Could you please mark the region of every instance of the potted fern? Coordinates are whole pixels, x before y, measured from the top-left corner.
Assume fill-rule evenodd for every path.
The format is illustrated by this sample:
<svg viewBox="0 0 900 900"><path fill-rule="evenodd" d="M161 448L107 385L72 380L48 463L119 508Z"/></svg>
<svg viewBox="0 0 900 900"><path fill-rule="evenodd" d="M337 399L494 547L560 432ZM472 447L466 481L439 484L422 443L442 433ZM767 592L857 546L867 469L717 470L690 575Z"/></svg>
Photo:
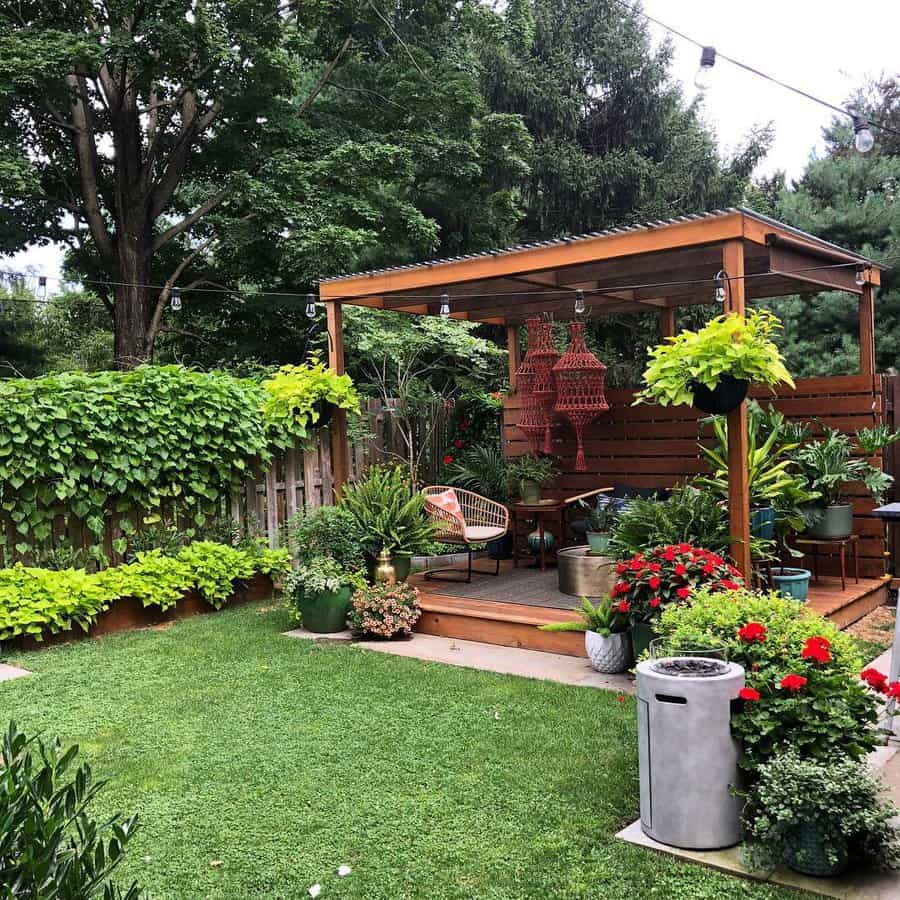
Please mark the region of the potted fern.
<svg viewBox="0 0 900 900"><path fill-rule="evenodd" d="M508 468L510 484L517 489L522 503L527 504L535 504L539 502L542 487L555 478L558 473L558 468L554 460L546 456L534 455L530 454L518 457L511 461Z"/></svg>
<svg viewBox="0 0 900 900"><path fill-rule="evenodd" d="M585 635L585 649L593 670L606 674L616 674L627 670L634 663L629 630L629 616L617 610L610 598L603 599L596 607L585 597L581 597L582 604L579 610L580 618L569 622L553 623L539 626L540 630L553 632L572 631L583 631Z"/></svg>
<svg viewBox="0 0 900 900"><path fill-rule="evenodd" d="M736 314L717 317L696 332L685 330L650 351L650 362L643 376L645 387L635 398L635 403L655 403L661 405L692 405L709 414L724 414L737 407L745 399L750 383L766 384L771 388L783 382L793 387L794 383L772 338L775 331L781 327L779 320L767 310L753 310L744 318Z"/></svg>

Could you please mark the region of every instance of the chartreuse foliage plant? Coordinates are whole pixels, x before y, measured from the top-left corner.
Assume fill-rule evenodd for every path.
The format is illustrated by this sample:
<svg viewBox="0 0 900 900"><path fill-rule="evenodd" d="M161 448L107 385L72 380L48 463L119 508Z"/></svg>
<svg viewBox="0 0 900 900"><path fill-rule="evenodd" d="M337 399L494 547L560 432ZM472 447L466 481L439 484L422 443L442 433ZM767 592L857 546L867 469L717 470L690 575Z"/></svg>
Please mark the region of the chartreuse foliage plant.
<svg viewBox="0 0 900 900"><path fill-rule="evenodd" d="M742 765L750 774L778 754L791 750L801 757L825 760L842 756L861 757L878 744L876 700L858 678L862 662L853 639L797 601L772 593L755 593L744 589L716 594L704 588L693 592L690 605L666 607L655 627L672 654L698 646L723 646L728 659L745 667L747 689L742 710L733 717L733 729L742 746Z"/></svg>
<svg viewBox="0 0 900 900"><path fill-rule="evenodd" d="M737 379L773 387L780 383L795 384L772 337L781 326L777 318L767 310L751 310L744 320L736 314L717 317L697 331L685 330L649 351L650 361L644 373L645 389L636 396L635 403L654 403L664 405L693 405L695 382L714 390L723 375L729 375Z"/></svg>
<svg viewBox="0 0 900 900"><path fill-rule="evenodd" d="M137 816L126 818L118 814L95 819L89 810L105 783L94 780L89 764L75 765L79 747L75 744L64 751L58 738L47 744L36 738L27 738L12 722L3 735L0 753L0 897L9 900L84 900L95 897L105 900L137 900L141 896L135 883L125 890L119 888L109 879L122 860L127 845L137 830Z"/></svg>
<svg viewBox="0 0 900 900"><path fill-rule="evenodd" d="M190 590L197 590L208 604L218 609L225 604L237 581L251 577L256 572L273 575L287 571L290 561L289 551L258 547L243 549L205 541L183 547L174 558L156 550L138 554L135 562L90 574L78 569L50 570L26 567L19 564L0 570L0 642L25 635L41 640L44 635L72 629L76 624L86 631L99 614L123 597L135 597L145 606L155 606L163 610L170 608Z"/></svg>
<svg viewBox="0 0 900 900"><path fill-rule="evenodd" d="M319 420L322 413L322 405L328 403L352 413L359 412L359 397L348 375L339 375L324 365L314 354L306 365L287 365L280 368L274 375L263 382L266 395L263 411L268 425L270 438L276 446L291 447L297 440L306 437Z"/></svg>
<svg viewBox="0 0 900 900"><path fill-rule="evenodd" d="M79 521L95 539L94 555L102 559L102 538L109 520L118 519L123 534L114 548L124 554L139 527L176 517L200 527L220 513L224 500L244 480L254 461L268 462L271 447L284 447L308 436L313 425L309 411L323 398L347 409L356 406L355 392L346 376L336 376L315 360L308 365L292 367L265 381L237 378L222 372L200 372L176 366L143 366L128 372L73 373L0 381L0 510L13 524L12 548L19 555L31 554L50 540L54 520ZM6 543L6 531L0 528L0 544ZM126 514L138 514L137 524Z"/></svg>

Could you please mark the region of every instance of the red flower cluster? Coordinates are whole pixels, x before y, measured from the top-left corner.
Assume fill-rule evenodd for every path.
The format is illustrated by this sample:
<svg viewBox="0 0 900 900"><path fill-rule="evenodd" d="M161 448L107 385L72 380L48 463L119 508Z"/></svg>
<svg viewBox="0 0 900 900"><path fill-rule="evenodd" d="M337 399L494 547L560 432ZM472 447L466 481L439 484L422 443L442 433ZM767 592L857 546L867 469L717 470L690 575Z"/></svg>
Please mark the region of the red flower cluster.
<svg viewBox="0 0 900 900"><path fill-rule="evenodd" d="M656 618L667 604L689 601L692 591L700 586L716 591L734 590L743 586L740 572L720 555L687 543L658 547L648 554L639 553L629 560L622 561L616 566L617 579L611 591L613 600L620 599L627 601L632 621L649 622Z"/></svg>
<svg viewBox="0 0 900 900"><path fill-rule="evenodd" d="M781 680L780 685L783 689L796 693L800 691L809 681L806 677L795 674L788 674Z"/></svg>
<svg viewBox="0 0 900 900"><path fill-rule="evenodd" d="M805 644L801 656L804 659L808 659L821 664L825 664L831 661L830 643L825 637L810 637Z"/></svg>
<svg viewBox="0 0 900 900"><path fill-rule="evenodd" d="M892 700L896 700L900 699L900 681L888 682L888 678L881 672L873 668L867 668L861 672L860 677L869 687L878 693L882 694Z"/></svg>
<svg viewBox="0 0 900 900"><path fill-rule="evenodd" d="M739 698L746 701L755 702L759 701L761 697L759 691L749 687L744 687L739 692Z"/></svg>
<svg viewBox="0 0 900 900"><path fill-rule="evenodd" d="M741 641L749 643L753 642L762 643L767 640L767 630L765 626L757 622L748 622L738 630L738 636Z"/></svg>

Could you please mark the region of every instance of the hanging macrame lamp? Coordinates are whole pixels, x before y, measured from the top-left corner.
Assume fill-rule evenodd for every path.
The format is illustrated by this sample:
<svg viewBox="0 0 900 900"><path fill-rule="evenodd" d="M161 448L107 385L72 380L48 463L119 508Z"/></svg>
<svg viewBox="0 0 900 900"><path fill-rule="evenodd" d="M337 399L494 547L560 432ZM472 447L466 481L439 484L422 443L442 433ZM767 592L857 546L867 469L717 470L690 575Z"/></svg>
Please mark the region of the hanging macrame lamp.
<svg viewBox="0 0 900 900"><path fill-rule="evenodd" d="M526 320L526 337L528 348L525 357L516 372L516 388L521 404L518 426L529 442L532 452L537 452L545 438L547 418L544 406L540 399L535 397L534 390L538 374L535 358L540 339L539 335L541 327L540 319L536 317Z"/></svg>
<svg viewBox="0 0 900 900"><path fill-rule="evenodd" d="M585 426L601 413L609 409L604 392L606 366L597 359L586 346L584 334L584 322L571 322L568 327L569 341L566 351L553 367L553 375L556 391L555 412L569 421L575 430L577 443L575 471L584 472L586 468L583 446L583 433Z"/></svg>
<svg viewBox="0 0 900 900"><path fill-rule="evenodd" d="M540 407L543 413L544 421L543 444L542 450L546 454L552 453L552 423L557 397L557 390L554 382L553 369L560 357L553 344L552 333L552 321L539 323L537 345L534 355L534 363L536 374L532 392L535 401Z"/></svg>

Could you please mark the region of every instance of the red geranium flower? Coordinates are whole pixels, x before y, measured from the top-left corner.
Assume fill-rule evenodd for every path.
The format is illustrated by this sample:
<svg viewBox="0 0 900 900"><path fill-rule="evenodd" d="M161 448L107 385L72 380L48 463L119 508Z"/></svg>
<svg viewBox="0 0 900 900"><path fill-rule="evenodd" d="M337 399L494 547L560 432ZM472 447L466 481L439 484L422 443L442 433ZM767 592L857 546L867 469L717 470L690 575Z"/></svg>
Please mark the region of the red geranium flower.
<svg viewBox="0 0 900 900"><path fill-rule="evenodd" d="M739 696L742 700L755 702L760 700L761 696L757 690L748 687L744 687L739 691Z"/></svg>
<svg viewBox="0 0 900 900"><path fill-rule="evenodd" d="M739 639L746 642L757 642L761 643L767 641L767 630L765 626L757 622L749 622L739 629L738 634Z"/></svg>
<svg viewBox="0 0 900 900"><path fill-rule="evenodd" d="M831 661L831 655L829 651L830 644L826 639L813 637L807 640L802 651L801 657L805 659L810 659L819 663L827 663Z"/></svg>
<svg viewBox="0 0 900 900"><path fill-rule="evenodd" d="M684 576L687 572L687 567L683 564L680 563L675 566L674 573L677 576Z"/></svg>
<svg viewBox="0 0 900 900"><path fill-rule="evenodd" d="M726 579L724 579L719 582L718 586L726 590L740 590L740 585L733 581Z"/></svg>
<svg viewBox="0 0 900 900"><path fill-rule="evenodd" d="M649 606L654 609L660 606L661 602L661 598L657 596L650 599Z"/></svg>
<svg viewBox="0 0 900 900"><path fill-rule="evenodd" d="M900 681L896 681L888 684L885 691L886 694L889 698L896 699L900 698Z"/></svg>
<svg viewBox="0 0 900 900"><path fill-rule="evenodd" d="M877 691L884 693L887 687L887 677L879 671L873 668L869 668L861 671L860 678L872 688Z"/></svg>
<svg viewBox="0 0 900 900"><path fill-rule="evenodd" d="M629 591L629 585L625 582L618 582L613 586L612 593L627 594Z"/></svg>
<svg viewBox="0 0 900 900"><path fill-rule="evenodd" d="M615 610L620 613L625 613L629 612L630 608L630 603L626 600L621 600Z"/></svg>
<svg viewBox="0 0 900 900"><path fill-rule="evenodd" d="M795 693L800 691L807 683L808 679L802 676L794 674L789 674L782 679L780 684L782 688Z"/></svg>
<svg viewBox="0 0 900 900"><path fill-rule="evenodd" d="M688 598L691 592L690 588L686 587L681 587L676 592L678 598L683 600Z"/></svg>
<svg viewBox="0 0 900 900"><path fill-rule="evenodd" d="M626 574L627 570L627 565L624 563L618 563L616 567L616 573L620 575Z"/></svg>
<svg viewBox="0 0 900 900"><path fill-rule="evenodd" d="M652 572L656 573L660 572L662 567L660 563L656 562L652 562L648 564L648 569Z"/></svg>
<svg viewBox="0 0 900 900"><path fill-rule="evenodd" d="M663 555L666 561L673 561L675 557L675 548L670 546L665 549Z"/></svg>
<svg viewBox="0 0 900 900"><path fill-rule="evenodd" d="M450 454L446 454L442 461L444 465L449 465L454 461L454 457Z"/></svg>
<svg viewBox="0 0 900 900"><path fill-rule="evenodd" d="M678 545L678 552L682 553L686 553L690 552L692 548L690 544L685 542L683 542Z"/></svg>
<svg viewBox="0 0 900 900"><path fill-rule="evenodd" d="M648 582L649 586L652 590L657 590L660 586L661 582L661 578L655 575L650 578Z"/></svg>

